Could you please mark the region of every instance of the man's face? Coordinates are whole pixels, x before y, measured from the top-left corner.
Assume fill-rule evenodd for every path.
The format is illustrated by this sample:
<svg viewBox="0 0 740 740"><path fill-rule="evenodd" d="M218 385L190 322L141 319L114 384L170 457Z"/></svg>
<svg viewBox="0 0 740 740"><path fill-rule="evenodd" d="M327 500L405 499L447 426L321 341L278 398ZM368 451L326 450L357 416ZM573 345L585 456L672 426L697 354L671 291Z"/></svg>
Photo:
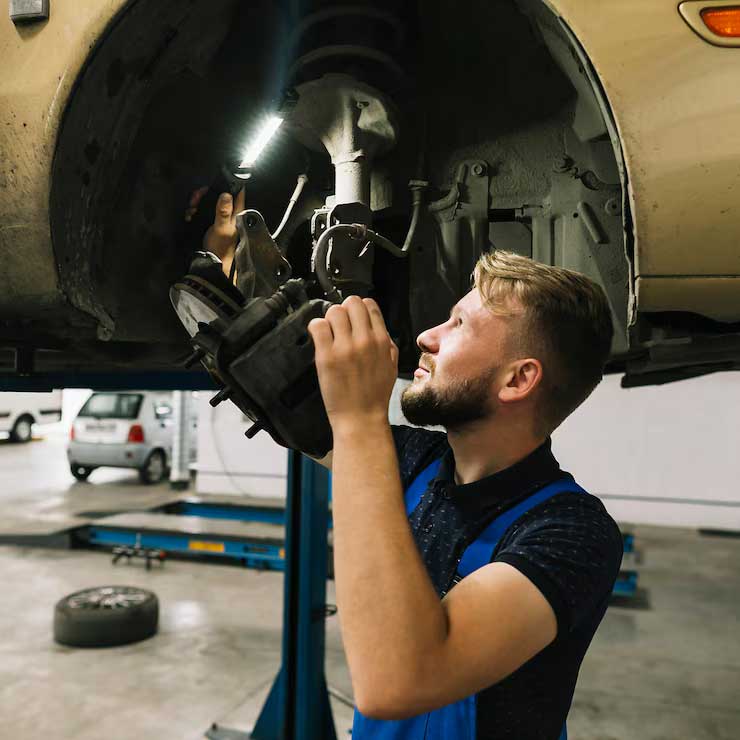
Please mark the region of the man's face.
<svg viewBox="0 0 740 740"><path fill-rule="evenodd" d="M497 393L502 380L502 368L508 358L507 349L514 320L496 315L483 305L478 289L473 289L454 306L447 321L420 334L417 343L422 352L413 383L404 392L401 399L402 411L411 423L425 426L441 425L449 429L456 429L494 414L497 407Z"/></svg>

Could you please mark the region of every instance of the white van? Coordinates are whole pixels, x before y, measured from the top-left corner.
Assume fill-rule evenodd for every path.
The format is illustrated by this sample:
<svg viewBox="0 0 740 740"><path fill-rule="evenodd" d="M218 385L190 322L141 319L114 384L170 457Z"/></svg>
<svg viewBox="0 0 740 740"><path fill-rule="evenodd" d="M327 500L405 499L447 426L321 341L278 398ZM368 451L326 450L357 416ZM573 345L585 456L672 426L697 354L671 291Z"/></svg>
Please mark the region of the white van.
<svg viewBox="0 0 740 740"><path fill-rule="evenodd" d="M72 425L67 453L72 475L82 482L98 467L117 467L138 469L142 483L157 483L164 479L170 464L174 432L173 421L172 391L114 391L110 392L94 392L83 405ZM191 447L196 436L191 432ZM195 425L194 415L190 424Z"/></svg>
<svg viewBox="0 0 740 740"><path fill-rule="evenodd" d="M62 390L54 390L49 392L0 392L0 432L7 433L13 442L28 442L32 439L33 425L54 423L62 420Z"/></svg>

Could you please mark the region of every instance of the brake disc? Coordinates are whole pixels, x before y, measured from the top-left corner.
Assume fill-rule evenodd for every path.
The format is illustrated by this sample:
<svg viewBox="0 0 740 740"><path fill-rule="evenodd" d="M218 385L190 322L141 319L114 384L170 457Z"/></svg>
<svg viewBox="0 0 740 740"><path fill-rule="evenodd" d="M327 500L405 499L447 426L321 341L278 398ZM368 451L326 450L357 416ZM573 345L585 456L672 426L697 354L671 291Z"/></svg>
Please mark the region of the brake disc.
<svg viewBox="0 0 740 740"><path fill-rule="evenodd" d="M199 323L208 324L217 319L232 319L242 308L231 298L211 283L195 275L190 274L185 276L182 280L171 287L170 292L170 297L172 304L188 334L192 337L196 335L199 330Z"/></svg>

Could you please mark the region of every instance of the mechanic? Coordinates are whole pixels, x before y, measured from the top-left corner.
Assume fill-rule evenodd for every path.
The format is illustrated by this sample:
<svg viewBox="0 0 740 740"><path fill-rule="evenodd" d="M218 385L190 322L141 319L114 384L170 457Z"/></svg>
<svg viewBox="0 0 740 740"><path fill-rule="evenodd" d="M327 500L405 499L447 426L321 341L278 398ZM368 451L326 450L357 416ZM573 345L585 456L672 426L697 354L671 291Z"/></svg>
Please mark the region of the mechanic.
<svg viewBox="0 0 740 740"><path fill-rule="evenodd" d="M388 424L388 404L397 375L397 352L375 301L352 296L310 324L320 385L333 433L334 449L322 462L332 468L335 576L342 635L356 702L353 740L479 739L554 740L565 736L565 722L583 657L604 614L620 566L623 547L620 531L599 500L580 489L552 456L549 435L588 397L601 379L614 331L603 289L582 274L500 251L481 256L474 271L473 288L454 306L447 321L422 333L417 340L422 355L413 382L402 394L402 410L411 424L443 426L447 433ZM216 222L206 236L225 256L234 253L233 200L224 194L217 205Z"/></svg>

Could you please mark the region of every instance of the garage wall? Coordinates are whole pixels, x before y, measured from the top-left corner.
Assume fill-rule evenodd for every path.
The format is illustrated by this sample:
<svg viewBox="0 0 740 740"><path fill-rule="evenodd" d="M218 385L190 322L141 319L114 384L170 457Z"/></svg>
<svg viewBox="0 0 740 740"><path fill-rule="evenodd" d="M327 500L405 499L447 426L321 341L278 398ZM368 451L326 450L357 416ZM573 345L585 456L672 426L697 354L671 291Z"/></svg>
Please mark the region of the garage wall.
<svg viewBox="0 0 740 740"><path fill-rule="evenodd" d="M285 496L287 477L287 451L274 443L267 433L261 432L250 440L243 435L251 423L233 403L225 402L214 408L208 403L214 394L200 392L198 398L198 443L196 489L198 493L222 494L272 498Z"/></svg>
<svg viewBox="0 0 740 740"><path fill-rule="evenodd" d="M62 423L67 434L74 420L82 407L92 393L91 389L65 389L62 394Z"/></svg>
<svg viewBox="0 0 740 740"><path fill-rule="evenodd" d="M573 473L584 488L601 497L614 519L624 522L734 530L740 531L740 372L716 374L661 386L621 390L618 377L608 376L590 398L553 436L554 450L563 467Z"/></svg>

